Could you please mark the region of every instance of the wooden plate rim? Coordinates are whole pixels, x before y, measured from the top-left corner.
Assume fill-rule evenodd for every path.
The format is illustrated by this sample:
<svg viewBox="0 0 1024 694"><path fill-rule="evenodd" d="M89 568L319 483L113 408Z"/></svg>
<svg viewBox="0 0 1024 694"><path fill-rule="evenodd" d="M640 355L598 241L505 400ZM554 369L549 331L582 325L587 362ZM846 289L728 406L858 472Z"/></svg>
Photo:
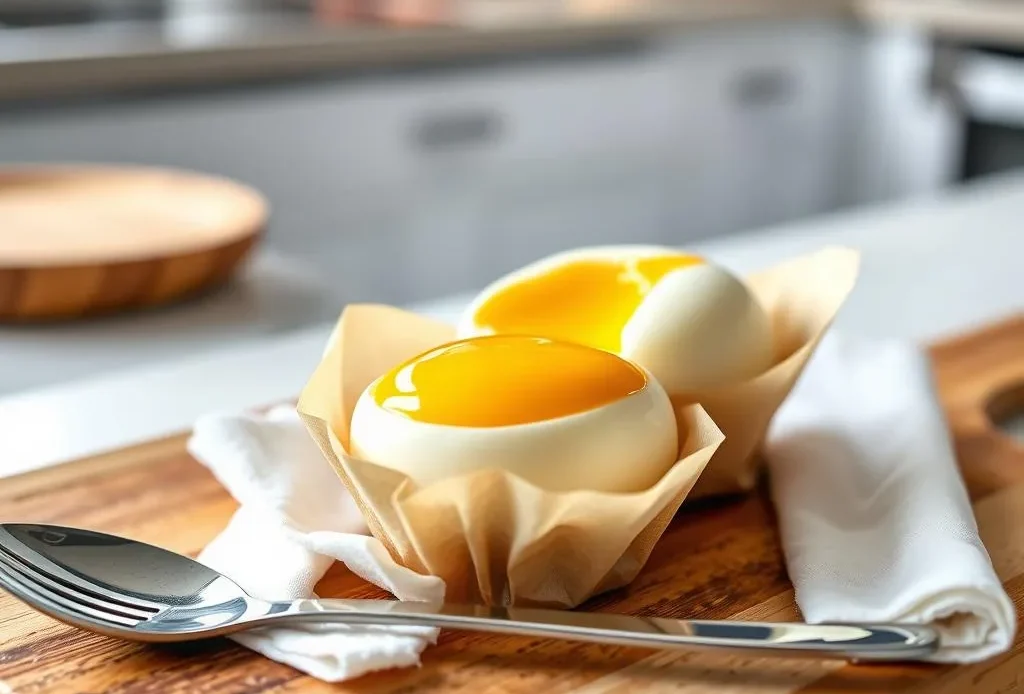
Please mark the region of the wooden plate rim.
<svg viewBox="0 0 1024 694"><path fill-rule="evenodd" d="M137 254L121 254L91 259L48 262L7 262L0 258L0 271L75 269L89 267L112 267L122 264L150 262L173 259L205 252L215 252L244 240L263 235L269 222L270 208L267 198L254 187L229 177L176 167L84 162L62 162L58 163L7 163L0 166L0 186L4 185L5 179L31 175L54 173L95 172L158 174L171 174L216 183L233 189L253 203L254 214L252 223L238 226L237 230L211 242L166 252L156 252L144 251Z"/></svg>

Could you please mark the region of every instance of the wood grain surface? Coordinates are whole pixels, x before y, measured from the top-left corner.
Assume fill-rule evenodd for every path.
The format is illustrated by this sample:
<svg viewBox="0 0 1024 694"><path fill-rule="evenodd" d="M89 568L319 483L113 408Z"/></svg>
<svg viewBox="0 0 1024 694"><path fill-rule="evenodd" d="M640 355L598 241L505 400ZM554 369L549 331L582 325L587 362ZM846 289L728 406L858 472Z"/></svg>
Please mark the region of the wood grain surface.
<svg viewBox="0 0 1024 694"><path fill-rule="evenodd" d="M43 617L5 595L0 596L0 692L17 694L111 692L122 694L160 693L353 692L387 694L402 692L521 692L525 694L658 692L801 693L871 692L986 693L1015 691L1024 677L1024 648L1020 636L1011 653L974 666L902 665L853 665L840 662L774 659L707 652L662 652L514 637L447 632L425 653L423 667L385 672L334 685L319 682L223 640L180 646L141 646L83 633ZM185 453L180 436L0 482L1 518L84 526L119 533L193 554L223 527L236 506L214 479ZM682 510L656 547L647 566L632 585L589 602L584 609L667 617L799 620L783 563L771 506L763 491L743 499L710 503ZM1024 315L933 348L935 371L983 538L1018 611L1024 599L1024 446L997 431L989 420L1024 406ZM336 566L317 587L322 596L385 597L380 591Z"/></svg>
<svg viewBox="0 0 1024 694"><path fill-rule="evenodd" d="M255 244L267 220L266 204L258 193L233 181L186 172L134 167L83 166L36 166L0 168L0 321L17 322L63 319L161 305L196 294L226 282Z"/></svg>

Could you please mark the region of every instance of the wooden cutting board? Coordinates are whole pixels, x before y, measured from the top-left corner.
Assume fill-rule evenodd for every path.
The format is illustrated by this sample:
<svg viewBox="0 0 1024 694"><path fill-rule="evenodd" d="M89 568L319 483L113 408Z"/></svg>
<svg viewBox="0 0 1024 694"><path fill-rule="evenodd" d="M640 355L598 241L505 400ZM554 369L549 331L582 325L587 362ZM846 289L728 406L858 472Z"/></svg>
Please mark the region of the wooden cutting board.
<svg viewBox="0 0 1024 694"><path fill-rule="evenodd" d="M170 647L134 645L80 632L52 621L4 595L0 596L0 692L11 694L110 692L139 693L374 692L522 692L526 694L656 692L790 693L877 692L1010 692L1024 679L1024 638L1018 637L1011 653L973 666L901 665L861 665L809 660L782 660L707 652L661 652L525 638L447 632L425 653L423 668L391 671L336 685L321 683L224 640ZM223 527L236 506L211 476L185 453L180 436L0 482L1 518L85 526L126 535L194 554ZM591 601L585 609L666 617L795 620L799 618L784 567L770 503L763 492L741 500L709 503L682 511L659 543L642 573L631 586ZM1024 446L994 429L989 419L1024 407L1024 319L1024 314L985 330L935 346L932 350L937 378L983 538L1018 610L1024 600ZM336 566L317 588L322 596L385 597L382 592Z"/></svg>

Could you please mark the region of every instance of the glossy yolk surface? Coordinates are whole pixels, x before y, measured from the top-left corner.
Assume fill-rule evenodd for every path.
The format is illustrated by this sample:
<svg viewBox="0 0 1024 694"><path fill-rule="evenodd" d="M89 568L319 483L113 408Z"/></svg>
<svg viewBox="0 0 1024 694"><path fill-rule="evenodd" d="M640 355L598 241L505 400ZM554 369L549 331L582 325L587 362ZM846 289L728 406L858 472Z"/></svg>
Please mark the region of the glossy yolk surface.
<svg viewBox="0 0 1024 694"><path fill-rule="evenodd" d="M474 317L477 326L498 334L507 333L529 334L576 342L601 349L616 352L621 348L621 331L647 294L660 279L672 271L704 262L700 257L685 254L625 259L578 259L510 285L490 297L479 308Z"/></svg>
<svg viewBox="0 0 1024 694"><path fill-rule="evenodd" d="M575 344L517 335L500 335L465 339L439 347L399 366L383 376L372 389L371 396L384 409L422 422L469 427L497 427L543 421L586 411L619 400L643 389L648 384L644 372L631 363L607 352Z"/></svg>

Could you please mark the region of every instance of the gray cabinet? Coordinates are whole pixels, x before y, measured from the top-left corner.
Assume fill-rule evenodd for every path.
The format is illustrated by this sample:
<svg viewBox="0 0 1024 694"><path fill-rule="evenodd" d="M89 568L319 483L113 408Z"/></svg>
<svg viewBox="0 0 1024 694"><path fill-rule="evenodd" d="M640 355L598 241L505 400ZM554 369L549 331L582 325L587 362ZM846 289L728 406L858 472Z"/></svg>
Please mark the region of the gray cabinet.
<svg viewBox="0 0 1024 694"><path fill-rule="evenodd" d="M681 158L675 170L681 194L675 217L679 237L736 231L820 213L834 208L841 199L844 182L844 158L851 145L850 136L856 117L855 69L858 47L853 29L842 22L796 22L719 28L680 37L668 50L675 65L682 133Z"/></svg>
<svg viewBox="0 0 1024 694"><path fill-rule="evenodd" d="M63 160L131 162L205 170L247 181L268 195L273 209L268 242L309 262L350 300L410 301L473 288L540 255L576 245L607 243L676 243L824 211L837 200L839 151L850 110L844 102L843 73L851 52L842 23L712 25L640 47L589 56L322 81L0 113L0 162Z"/></svg>

